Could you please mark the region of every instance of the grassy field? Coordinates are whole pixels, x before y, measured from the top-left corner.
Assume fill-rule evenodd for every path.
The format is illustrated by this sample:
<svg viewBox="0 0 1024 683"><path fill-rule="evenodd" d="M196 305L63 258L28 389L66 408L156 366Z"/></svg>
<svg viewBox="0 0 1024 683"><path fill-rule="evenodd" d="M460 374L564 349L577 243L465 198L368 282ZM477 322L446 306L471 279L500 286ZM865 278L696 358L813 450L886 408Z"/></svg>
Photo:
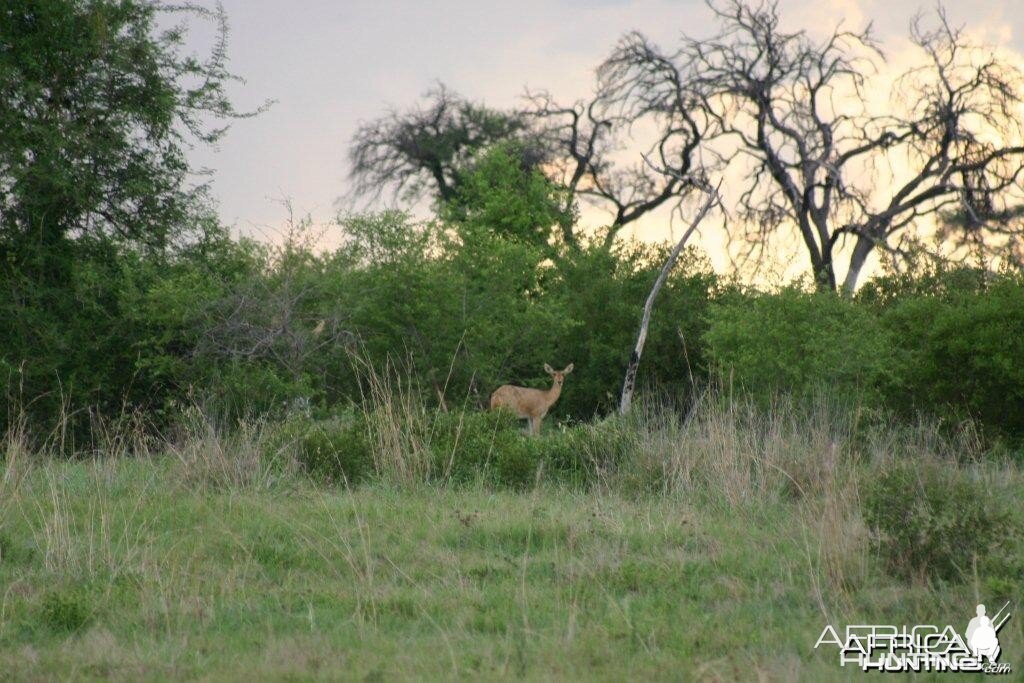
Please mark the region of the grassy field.
<svg viewBox="0 0 1024 683"><path fill-rule="evenodd" d="M289 468L262 467L257 442L218 451L208 443L155 453L62 460L29 453L9 440L0 479L0 678L15 680L82 679L337 679L360 680L524 678L530 680L856 680L865 674L838 666L836 651L813 651L813 644L826 623L949 623L963 629L977 602L989 600L982 579L953 582L899 579L887 572L861 516L860 488L896 442L829 439L803 424L781 422L757 439L697 425L667 444L648 434L645 448L667 473L673 453L680 458L659 488L628 487L613 478L582 491L543 481L526 491L496 490L483 485L389 484L385 479L355 488L317 485ZM1004 663L1024 667L1023 622L1016 614L1000 633ZM1020 487L1021 476L1016 467L952 464L995 486Z"/></svg>

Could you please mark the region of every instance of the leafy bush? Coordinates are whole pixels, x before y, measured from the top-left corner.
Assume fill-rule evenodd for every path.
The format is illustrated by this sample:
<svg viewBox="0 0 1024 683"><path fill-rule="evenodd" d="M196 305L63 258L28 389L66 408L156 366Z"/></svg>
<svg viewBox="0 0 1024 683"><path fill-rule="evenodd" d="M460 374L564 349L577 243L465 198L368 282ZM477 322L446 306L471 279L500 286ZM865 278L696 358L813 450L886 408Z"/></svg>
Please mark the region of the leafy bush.
<svg viewBox="0 0 1024 683"><path fill-rule="evenodd" d="M304 417L293 417L282 425L275 437L277 447L292 448L298 463L308 475L321 482L342 482L354 484L366 479L374 474L374 461L366 421L361 413L347 412L326 420L311 420Z"/></svg>
<svg viewBox="0 0 1024 683"><path fill-rule="evenodd" d="M94 419L141 411L158 430L172 423L180 406L198 402L223 426L256 416L274 415L299 402L324 415L363 399L359 365L403 368L424 404L445 403L484 407L489 392L503 383L547 387L542 365L577 365L549 419L575 423L613 412L644 300L664 258L664 246L586 241L575 248L497 233L467 214L453 224L419 223L398 212L385 212L342 219L348 240L334 253L317 253L302 235L277 246L230 240L224 231L210 227L207 238L174 252L156 254L122 245L96 246L76 259L61 290L31 289L25 296L0 293L0 316L10 323L0 331L0 391L10 408L0 412L0 427L23 410L34 434L48 434L63 415L69 444L85 442ZM677 397L707 380L732 379L730 386L764 399L785 392L802 401L821 393L858 403L872 414L940 415L948 425L977 420L984 440L1024 449L1024 279L972 270L879 278L853 299L791 288L772 294L721 288L705 262L688 252L668 280L655 308L638 382ZM520 480L541 460L550 472L563 466L511 442L460 449L461 466L492 451L507 454L505 478ZM578 443L586 434L547 431L543 443L583 479ZM307 452L308 467L331 479L356 465L334 465ZM477 208L495 211L484 183ZM523 206L523 225L540 225L530 206ZM338 450L322 444L308 452L325 454ZM500 462L486 460L495 477Z"/></svg>
<svg viewBox="0 0 1024 683"><path fill-rule="evenodd" d="M708 313L709 327L704 336L706 351L717 370L736 385L760 397L767 397L779 390L803 397L811 396L826 388L829 393L870 404L880 403L881 390L893 361L888 333L871 311L848 299L829 293L808 292L789 287L776 294L734 293L713 304Z"/></svg>
<svg viewBox="0 0 1024 683"><path fill-rule="evenodd" d="M995 494L966 472L945 467L939 462L897 466L870 481L863 502L864 519L875 536L882 555L890 569L897 575L906 578L935 578L960 581L970 576L976 567L982 577L1005 575L1012 567L1012 551L1021 537L1021 526L1013 499Z"/></svg>
<svg viewBox="0 0 1024 683"><path fill-rule="evenodd" d="M570 483L587 486L597 482L600 477L612 473L624 463L629 461L634 447L629 424L616 416L590 424L581 423L553 431L536 441L547 472L552 476Z"/></svg>
<svg viewBox="0 0 1024 683"><path fill-rule="evenodd" d="M545 257L541 248L481 231L465 241L439 225L414 223L401 214L349 217L343 224L352 239L337 253L337 266L332 262L330 276L342 283L337 290L339 305L347 314L346 324L360 343L360 354L377 369L399 361L435 396L443 387L449 403L473 396L483 401L483 394L502 383L537 375L545 362L553 362L555 344L573 322L555 306L543 301L538 263Z"/></svg>
<svg viewBox="0 0 1024 683"><path fill-rule="evenodd" d="M486 231L513 241L535 245L546 250L555 228L571 226L575 217L566 208L566 192L535 168L528 167L522 160L530 153L517 143L498 144L481 155L463 172L453 197L441 205L440 214L445 221L456 226L468 238L479 237L481 232Z"/></svg>
<svg viewBox="0 0 1024 683"><path fill-rule="evenodd" d="M436 476L462 482L481 477L495 484L521 487L530 483L535 475L538 462L527 441L519 422L511 412L501 410L481 412L464 411L437 414L432 427L431 449L434 455L434 471Z"/></svg>
<svg viewBox="0 0 1024 683"><path fill-rule="evenodd" d="M607 472L627 457L629 445L627 433L614 422L549 429L540 437L529 437L513 414L503 411L461 411L432 413L426 422L398 427L424 432L414 435L417 443L428 444L432 464L427 475L432 479L463 483L480 480L497 487L525 488L531 485L540 476L577 485L590 485L601 472ZM291 449L303 470L319 481L357 483L375 476L375 450L385 446L372 440L372 421L385 419L379 415L347 411L329 419L314 420L300 416L292 417L281 425L272 439L271 447Z"/></svg>
<svg viewBox="0 0 1024 683"><path fill-rule="evenodd" d="M577 371L567 380L564 393L552 411L552 416L585 419L610 413L615 408L629 356L636 339L644 303L666 257L667 245L617 244L607 251L597 242L562 255L545 285L546 302L572 322L555 340L553 364L575 363ZM693 251L686 250L660 293L653 313L638 378L639 386L656 386L671 391L685 391L705 377L706 360L700 340L706 328L705 315L716 280L710 266Z"/></svg>
<svg viewBox="0 0 1024 683"><path fill-rule="evenodd" d="M438 414L432 444L440 476L450 476L457 481L465 481L481 475L492 484L520 488L531 485L539 475L546 479L584 486L594 483L601 474L609 471L627 458L630 446L627 433L615 419L592 425L581 424L547 429L537 438L525 434L520 422L508 411L496 411Z"/></svg>
<svg viewBox="0 0 1024 683"><path fill-rule="evenodd" d="M1024 442L1024 326L1024 281L1019 277L999 277L986 281L953 272L930 292L915 292L891 299L881 311L880 317L897 349L899 362L894 364L894 374L886 392L889 405L906 413L922 411L953 417L951 421L976 419L991 432Z"/></svg>

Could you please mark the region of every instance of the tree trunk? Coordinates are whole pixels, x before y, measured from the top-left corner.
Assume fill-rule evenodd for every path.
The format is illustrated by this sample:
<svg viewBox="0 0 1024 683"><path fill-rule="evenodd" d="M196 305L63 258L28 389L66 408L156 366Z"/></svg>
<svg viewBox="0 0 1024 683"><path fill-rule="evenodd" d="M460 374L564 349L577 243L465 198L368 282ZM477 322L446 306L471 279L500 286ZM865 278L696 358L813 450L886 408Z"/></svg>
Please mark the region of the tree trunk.
<svg viewBox="0 0 1024 683"><path fill-rule="evenodd" d="M843 286L843 293L847 296L852 296L861 271L874 245L873 241L862 236L860 236L856 242L847 273Z"/></svg>
<svg viewBox="0 0 1024 683"><path fill-rule="evenodd" d="M638 367L645 343L654 302L659 292L676 262L678 257L689 238L712 207L718 200L717 189L708 191L707 198L696 216L673 249L662 268L646 300L637 340L629 360L620 399L619 413L624 415L628 413L631 407L632 399Z"/></svg>
<svg viewBox="0 0 1024 683"><path fill-rule="evenodd" d="M836 288L836 281L834 269L834 265L830 251L825 251L822 255L821 260L817 263L813 264L816 289L820 292L835 292Z"/></svg>

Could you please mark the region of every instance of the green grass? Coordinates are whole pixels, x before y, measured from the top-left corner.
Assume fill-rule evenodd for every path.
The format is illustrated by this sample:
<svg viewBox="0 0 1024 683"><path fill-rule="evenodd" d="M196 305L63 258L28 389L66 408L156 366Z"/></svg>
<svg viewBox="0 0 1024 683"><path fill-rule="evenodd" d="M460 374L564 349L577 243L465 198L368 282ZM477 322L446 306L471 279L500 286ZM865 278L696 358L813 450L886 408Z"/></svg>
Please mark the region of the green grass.
<svg viewBox="0 0 1024 683"><path fill-rule="evenodd" d="M736 504L713 490L622 495L601 487L584 493L545 484L526 492L496 492L480 487L367 485L354 491L313 485L296 476L209 489L182 475L183 459L151 457L8 465L0 490L0 679L328 679L367 680L470 678L613 680L858 680L863 674L838 668L836 654L811 649L824 623L967 623L977 598L975 585L905 584L885 574L847 497L759 498ZM1019 669L1024 659L1021 620L1015 615L1001 633L1005 660Z"/></svg>
<svg viewBox="0 0 1024 683"><path fill-rule="evenodd" d="M70 461L45 442L29 449L26 433L14 429L0 446L0 680L437 680L862 680L863 672L839 668L837 651L812 649L825 624L950 624L963 630L978 601L996 607L1009 597L1016 613L1024 578L1024 528L1016 501L1024 497L1024 474L1010 452L989 449L969 431L945 434L933 424L898 424L828 403L768 406L710 398L696 405L685 421L674 411L640 405L630 418L565 429L553 425L535 442L480 415L437 417L382 390L361 484L351 488L308 467L292 425L242 424L224 433L197 413L170 439L157 443L140 432L99 437L92 452ZM538 459L513 485L471 470L523 452ZM1024 669L1024 620L1016 614L1000 632L1002 661ZM998 520L997 547L957 542L963 520ZM439 458L470 471L446 479L430 464ZM321 443L325 459L354 441ZM877 539L865 520L882 519L889 531ZM590 464L583 470L556 466L566 460ZM456 438L436 425L458 424Z"/></svg>

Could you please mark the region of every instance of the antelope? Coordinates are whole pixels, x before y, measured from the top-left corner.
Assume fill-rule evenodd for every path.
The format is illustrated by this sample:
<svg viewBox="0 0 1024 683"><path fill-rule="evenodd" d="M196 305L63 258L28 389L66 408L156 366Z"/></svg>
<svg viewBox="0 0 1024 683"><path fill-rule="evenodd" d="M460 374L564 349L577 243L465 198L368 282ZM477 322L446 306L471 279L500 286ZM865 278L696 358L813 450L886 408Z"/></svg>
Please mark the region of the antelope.
<svg viewBox="0 0 1024 683"><path fill-rule="evenodd" d="M560 396L565 375L572 372L574 364L570 363L563 371L555 371L549 364L544 364L544 370L553 377L553 386L547 390L529 388L512 385L504 385L495 390L490 397L490 406L492 410L502 407L507 408L514 412L518 418L529 420L529 431L531 435L539 435L541 423L548 411Z"/></svg>

